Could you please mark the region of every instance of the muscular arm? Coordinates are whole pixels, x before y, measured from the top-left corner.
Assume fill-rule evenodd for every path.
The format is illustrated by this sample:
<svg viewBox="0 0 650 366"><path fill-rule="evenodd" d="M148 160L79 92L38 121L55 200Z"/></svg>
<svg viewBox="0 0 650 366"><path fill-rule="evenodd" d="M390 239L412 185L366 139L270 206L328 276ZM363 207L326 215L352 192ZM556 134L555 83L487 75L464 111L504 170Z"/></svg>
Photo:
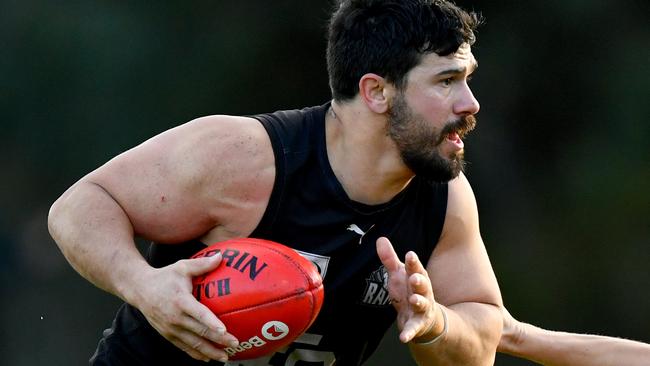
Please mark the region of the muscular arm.
<svg viewBox="0 0 650 366"><path fill-rule="evenodd" d="M135 248L134 235L164 243L175 243L207 235L212 239L223 239L228 235L241 235L256 223L237 220L269 194L273 173L273 160L263 128L257 122L233 117L206 117L172 129L118 156L83 178L64 193L52 206L48 220L50 232L66 258L81 275L97 286L116 295L140 309L160 333L195 358L222 358L224 354L211 345L205 339L224 344L234 341L217 318L191 296L191 277L209 270L218 264L218 259L201 261L188 260L160 269L150 267ZM259 186L255 189L240 172L245 172L248 167L267 178L258 180ZM197 334L187 336L187 330Z"/></svg>
<svg viewBox="0 0 650 366"><path fill-rule="evenodd" d="M389 274L389 292L398 313L398 325L401 342L408 343L415 361L421 365L493 365L496 349L501 334L502 322L500 310L502 303L499 289L478 229L478 216L474 197L466 178L462 176L449 183L449 196L446 218L441 237L427 265L426 269L414 253L407 253L404 264L396 255L388 239L380 238L377 243L377 251ZM443 310L447 316L447 332L443 333L444 323ZM435 339L433 343L417 344Z"/></svg>
<svg viewBox="0 0 650 366"><path fill-rule="evenodd" d="M413 341L408 344L417 362L422 365L434 364L449 365L493 365L502 326L500 309L502 302L499 288L479 231L478 214L474 195L466 178L462 174L449 183L449 195L447 212L441 237L427 265L427 269L436 303L445 308L448 324L448 331L439 342L429 345L419 345ZM436 318L433 333L438 334L442 331L443 321L438 309L435 313ZM425 335L421 338L429 339L432 335Z"/></svg>
<svg viewBox="0 0 650 366"><path fill-rule="evenodd" d="M100 288L118 296L128 302L134 302L137 290L129 288L132 284L129 279L145 277L152 269L140 255L135 246L132 225L125 212L105 188L84 178L65 192L51 207L48 219L49 231L66 258L81 275Z"/></svg>
<svg viewBox="0 0 650 366"><path fill-rule="evenodd" d="M514 319L508 312L504 309L504 328L498 351L549 366L616 366L620 365L633 366L646 366L650 361L650 344L612 337L546 330Z"/></svg>

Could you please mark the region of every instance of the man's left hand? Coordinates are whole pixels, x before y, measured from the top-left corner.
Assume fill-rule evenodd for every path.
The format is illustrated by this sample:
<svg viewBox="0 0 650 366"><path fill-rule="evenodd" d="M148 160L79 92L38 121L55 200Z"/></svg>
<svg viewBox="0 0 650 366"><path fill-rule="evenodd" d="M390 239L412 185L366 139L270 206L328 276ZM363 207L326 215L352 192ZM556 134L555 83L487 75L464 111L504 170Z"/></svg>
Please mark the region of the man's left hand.
<svg viewBox="0 0 650 366"><path fill-rule="evenodd" d="M382 236L376 243L377 254L389 274L388 289L392 304L398 312L397 323L400 333L399 337L403 344L418 338L430 338L429 334L437 323L436 312L437 305L435 301L431 283L428 273L416 254L411 251L406 254L405 263L401 262L389 240Z"/></svg>

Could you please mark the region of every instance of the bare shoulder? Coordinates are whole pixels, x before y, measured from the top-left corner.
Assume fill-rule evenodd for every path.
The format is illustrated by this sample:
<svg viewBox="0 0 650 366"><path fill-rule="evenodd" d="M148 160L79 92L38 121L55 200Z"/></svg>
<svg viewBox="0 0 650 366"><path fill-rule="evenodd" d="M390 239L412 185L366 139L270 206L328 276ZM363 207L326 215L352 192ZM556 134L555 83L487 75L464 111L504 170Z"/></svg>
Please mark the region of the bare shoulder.
<svg viewBox="0 0 650 366"><path fill-rule="evenodd" d="M478 229L478 213L476 201L473 191L469 182L465 175L462 172L458 177L449 182L447 214L446 213L445 227L448 229L470 229L468 228ZM460 224L460 228L455 227Z"/></svg>
<svg viewBox="0 0 650 366"><path fill-rule="evenodd" d="M261 217L271 192L275 175L274 157L269 137L261 123L252 118L220 115L213 115L196 119L166 131L119 155L84 178L101 186L120 204L128 215L137 233L154 240L173 242L187 240L204 235L218 228L240 236L253 229Z"/></svg>
<svg viewBox="0 0 650 366"><path fill-rule="evenodd" d="M207 179L216 178L222 184L235 180L253 178L259 170L273 165L274 159L269 138L263 126L255 119L246 117L215 115L196 119L160 135L160 142L154 139L149 142L158 146L153 149L172 149L167 154L174 170L182 173L185 178L192 182L196 178ZM222 179L229 176L230 180Z"/></svg>
<svg viewBox="0 0 650 366"><path fill-rule="evenodd" d="M256 155L262 153L267 153L270 148L270 142L264 127L255 119L247 117L220 115L213 115L195 119L168 131L149 141L164 143L170 142L181 149L190 147L190 150L201 149L210 154L227 154L236 151L236 157L244 158L243 155L250 154Z"/></svg>
<svg viewBox="0 0 650 366"><path fill-rule="evenodd" d="M464 302L479 302L495 304L501 303L498 285L480 234L476 201L470 185L466 177L462 174L449 183L447 211L442 233L427 266L437 300L446 305Z"/></svg>

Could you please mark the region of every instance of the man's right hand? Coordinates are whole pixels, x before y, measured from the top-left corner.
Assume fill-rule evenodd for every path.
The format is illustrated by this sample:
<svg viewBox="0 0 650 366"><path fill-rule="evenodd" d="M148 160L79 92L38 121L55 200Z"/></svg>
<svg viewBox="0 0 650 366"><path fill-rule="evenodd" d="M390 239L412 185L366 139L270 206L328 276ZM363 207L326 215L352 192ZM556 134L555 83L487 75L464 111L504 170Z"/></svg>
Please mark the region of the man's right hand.
<svg viewBox="0 0 650 366"><path fill-rule="evenodd" d="M206 361L212 360L227 361L227 354L223 349L216 347L213 343L219 344L227 347L235 347L238 343L237 339L226 331L226 327L207 307L196 300L192 293L192 278L214 270L221 263L221 254L215 256L181 260L171 265L150 271L139 282L139 291L133 304L142 312L148 321L163 337L195 359Z"/></svg>

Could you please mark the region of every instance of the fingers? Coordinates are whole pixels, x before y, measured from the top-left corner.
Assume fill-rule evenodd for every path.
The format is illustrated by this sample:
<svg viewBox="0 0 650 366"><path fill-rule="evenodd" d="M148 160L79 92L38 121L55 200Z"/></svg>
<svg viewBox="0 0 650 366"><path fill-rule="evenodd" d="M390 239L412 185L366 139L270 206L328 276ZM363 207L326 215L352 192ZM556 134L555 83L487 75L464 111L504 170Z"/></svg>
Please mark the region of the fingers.
<svg viewBox="0 0 650 366"><path fill-rule="evenodd" d="M232 347L236 347L239 342L235 336L227 332L226 326L215 314L204 305L194 300L193 296L188 298L180 304L183 311L186 315L179 322L178 326L191 332L209 341L226 346Z"/></svg>
<svg viewBox="0 0 650 366"><path fill-rule="evenodd" d="M186 314L195 322L202 325L202 330L203 326L209 330L204 333L209 334L216 334L218 338L226 333L226 327L211 310L201 303L194 300L194 298L188 298L185 302L181 304L182 310ZM208 337L211 340L216 342L219 340ZM202 332L196 332L200 334Z"/></svg>
<svg viewBox="0 0 650 366"><path fill-rule="evenodd" d="M224 362L228 360L228 355L224 350L219 348L202 338L191 332L179 330L174 337L170 337L169 340L177 347L182 350L195 359L205 361L216 360Z"/></svg>
<svg viewBox="0 0 650 366"><path fill-rule="evenodd" d="M410 289L413 294L417 294L427 299L433 299L433 293L430 281L428 275L420 273L414 273L409 276L408 281Z"/></svg>
<svg viewBox="0 0 650 366"><path fill-rule="evenodd" d="M406 343L410 341L414 338L420 336L430 330L433 324L435 324L435 311L436 303L426 297L416 294L412 294L409 298L409 302L412 312L411 316L406 320L403 326L399 337L402 342Z"/></svg>
<svg viewBox="0 0 650 366"><path fill-rule="evenodd" d="M194 276L198 276L211 271L217 268L221 262L222 256L220 252L214 255L209 257L203 257L183 260L181 261L184 265L184 269L188 275Z"/></svg>
<svg viewBox="0 0 650 366"><path fill-rule="evenodd" d="M195 310L190 310L187 314L188 316L183 319L182 324L178 324L183 328L186 329L203 338L215 343L230 347L235 347L238 345L238 341L236 337L226 331L225 325L212 313L206 308L208 314L201 312L197 313ZM211 321L206 321L208 319Z"/></svg>
<svg viewBox="0 0 650 366"><path fill-rule="evenodd" d="M405 267L411 288L413 293L421 295L426 298L430 297L433 298L433 293L428 273L419 259L417 255L413 252L407 252L405 260Z"/></svg>
<svg viewBox="0 0 650 366"><path fill-rule="evenodd" d="M419 259L416 253L410 251L406 254L405 261L405 267L408 275L415 273L419 273L428 276L428 274L424 266Z"/></svg>
<svg viewBox="0 0 650 366"><path fill-rule="evenodd" d="M379 237L376 242L376 250L379 258L382 263L389 272L393 272L399 270L402 264L394 249L392 245L388 239L384 237Z"/></svg>
<svg viewBox="0 0 650 366"><path fill-rule="evenodd" d="M175 321L170 323L169 334L168 332L166 338L189 355L198 360L208 361L211 359L223 361L227 360L227 354L219 345L230 347L236 347L238 343L237 339L232 335L226 332L225 326L217 317L208 310L209 316L201 312L197 313L195 309L184 307L184 315ZM207 323L221 324L215 328L212 328L206 324L205 319L212 319ZM199 319L195 318L196 315Z"/></svg>
<svg viewBox="0 0 650 366"><path fill-rule="evenodd" d="M403 264L397 255L390 241L385 237L379 237L376 242L376 249L379 259L388 271L394 271L400 269ZM427 276L427 272L423 265L420 261L418 257L414 252L411 251L406 254L405 262L407 274L410 275L414 273L420 273Z"/></svg>
<svg viewBox="0 0 650 366"><path fill-rule="evenodd" d="M154 328L177 347L185 352L194 359L206 361L212 360L227 361L227 353L219 346L230 347L235 347L239 344L235 336L228 333L224 324L213 312L194 298L191 293L191 277L196 277L216 269L222 261L221 253L213 256L182 260L168 267L166 273L174 275L166 277L169 281L168 286L164 287L167 291L166 295L159 294L162 298L173 299L166 302L164 308L156 307L151 322Z"/></svg>
<svg viewBox="0 0 650 366"><path fill-rule="evenodd" d="M160 334L177 347L193 358L199 360L208 361L212 359L217 360L227 360L227 355L224 350L220 348L214 343L208 339L201 336L202 333L208 335L207 327L194 323L189 316L185 315L182 319L163 325L161 328L159 324L152 324Z"/></svg>
<svg viewBox="0 0 650 366"><path fill-rule="evenodd" d="M398 321L401 331L399 336L401 341L405 343L429 330L434 321L436 305L430 280L427 270L414 252L408 252L402 264L389 240L381 236L376 243L376 249L379 258L389 274L390 280L389 290L391 297L397 300L393 303L398 311Z"/></svg>
<svg viewBox="0 0 650 366"><path fill-rule="evenodd" d="M418 331L421 327L420 322L414 321L416 320L409 319L405 324L402 330L399 335L399 338L402 343L407 343L411 341L416 335Z"/></svg>
<svg viewBox="0 0 650 366"><path fill-rule="evenodd" d="M190 331L195 334L212 342L229 347L236 347L239 343L233 335L227 332L225 327L211 328L202 321L190 316L186 316L182 322L181 327Z"/></svg>
<svg viewBox="0 0 650 366"><path fill-rule="evenodd" d="M409 297L409 304L411 305L413 312L418 313L424 313L430 310L432 310L433 306L433 302L426 297L415 293Z"/></svg>
<svg viewBox="0 0 650 366"><path fill-rule="evenodd" d="M414 252L408 252L405 257L405 268L408 278L408 282L410 289L410 294L408 298L409 306L411 311L410 315L404 324L400 333L400 340L405 343L427 331L431 326L434 320L436 303L434 297L430 279L427 270Z"/></svg>

